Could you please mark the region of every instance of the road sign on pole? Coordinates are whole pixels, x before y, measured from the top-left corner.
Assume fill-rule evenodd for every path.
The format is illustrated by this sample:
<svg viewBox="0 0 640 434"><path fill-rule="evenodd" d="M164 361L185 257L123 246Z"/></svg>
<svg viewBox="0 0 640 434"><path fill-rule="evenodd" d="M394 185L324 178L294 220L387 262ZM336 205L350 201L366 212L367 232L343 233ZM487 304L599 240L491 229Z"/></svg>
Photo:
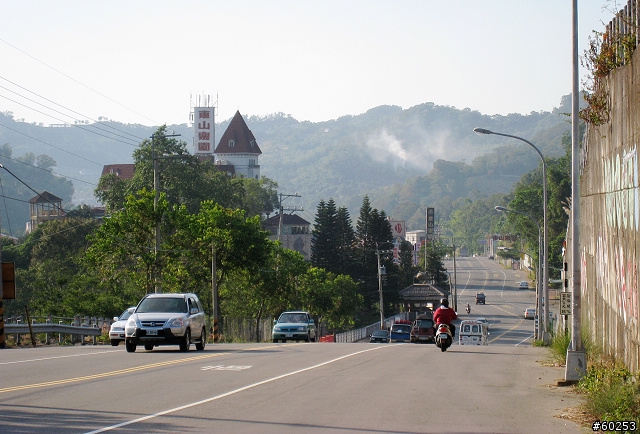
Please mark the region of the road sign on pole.
<svg viewBox="0 0 640 434"><path fill-rule="evenodd" d="M572 296L571 292L561 292L560 295L561 296L560 301L560 314L563 315L570 315L571 313L571 306Z"/></svg>

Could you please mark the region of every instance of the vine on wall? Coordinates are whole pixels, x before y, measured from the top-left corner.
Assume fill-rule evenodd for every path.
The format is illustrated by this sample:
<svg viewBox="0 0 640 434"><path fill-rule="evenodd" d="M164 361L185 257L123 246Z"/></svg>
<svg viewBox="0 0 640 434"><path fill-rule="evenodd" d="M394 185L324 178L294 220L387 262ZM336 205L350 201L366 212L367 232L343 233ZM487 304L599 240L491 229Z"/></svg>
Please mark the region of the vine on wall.
<svg viewBox="0 0 640 434"><path fill-rule="evenodd" d="M636 46L636 37L634 33L607 32L603 33L594 31L594 36L589 38L589 48L587 49L581 63L590 73L590 77L583 82L584 90L584 97L589 105L580 111L580 118L590 125L599 126L609 121L610 107L610 93L607 78L612 70L629 63ZM634 29L636 26L628 26Z"/></svg>

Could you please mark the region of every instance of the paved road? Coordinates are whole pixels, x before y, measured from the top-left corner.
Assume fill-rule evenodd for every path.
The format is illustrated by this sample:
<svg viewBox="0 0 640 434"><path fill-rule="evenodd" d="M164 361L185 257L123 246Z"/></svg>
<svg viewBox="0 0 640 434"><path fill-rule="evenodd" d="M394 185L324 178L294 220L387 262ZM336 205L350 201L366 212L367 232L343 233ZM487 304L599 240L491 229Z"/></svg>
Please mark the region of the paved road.
<svg viewBox="0 0 640 434"><path fill-rule="evenodd" d="M456 259L456 266L458 301L458 312L460 319L483 317L490 322L490 343L494 344L525 345L531 345L534 333L534 320L524 320L524 310L528 307L535 307L535 289L523 290L518 288L518 283L527 279L527 273L521 270L514 270L502 267L498 262L482 257L465 257ZM475 296L478 291L484 292L486 296L486 305L475 305ZM454 270L451 259L445 265L449 271ZM471 314L467 315L464 308L468 302L471 307Z"/></svg>
<svg viewBox="0 0 640 434"><path fill-rule="evenodd" d="M174 346L128 354L123 347L97 346L47 347L0 350L0 433L136 432L249 433L309 432L314 433L381 433L468 432L583 433L576 424L557 417L565 408L577 405L577 397L552 385L565 374L563 369L543 366L548 350L530 346L525 338L532 329L532 322L519 319L532 294L505 285L500 269L485 259L471 258L460 260L458 280L461 301L482 285L489 304L471 310L492 320L491 345L479 347L454 346L444 354L432 345L400 344L271 344L230 344L210 345L203 351L180 352ZM465 268L474 268L464 285ZM523 279L519 276L509 276L515 282Z"/></svg>

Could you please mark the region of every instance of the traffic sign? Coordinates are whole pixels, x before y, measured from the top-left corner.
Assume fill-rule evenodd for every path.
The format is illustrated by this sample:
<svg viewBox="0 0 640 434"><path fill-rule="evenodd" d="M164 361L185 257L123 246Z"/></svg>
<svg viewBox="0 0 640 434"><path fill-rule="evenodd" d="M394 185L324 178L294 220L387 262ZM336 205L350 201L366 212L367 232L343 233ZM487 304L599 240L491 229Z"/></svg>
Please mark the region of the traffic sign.
<svg viewBox="0 0 640 434"><path fill-rule="evenodd" d="M571 315L572 296L571 292L561 292L560 295L560 314L563 315Z"/></svg>

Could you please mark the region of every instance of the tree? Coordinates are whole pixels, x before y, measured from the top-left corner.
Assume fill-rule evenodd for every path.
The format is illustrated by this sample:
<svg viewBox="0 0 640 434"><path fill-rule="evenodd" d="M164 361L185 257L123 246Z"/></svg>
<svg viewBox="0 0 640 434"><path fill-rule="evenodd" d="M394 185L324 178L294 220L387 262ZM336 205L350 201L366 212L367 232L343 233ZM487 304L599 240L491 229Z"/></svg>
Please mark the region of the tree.
<svg viewBox="0 0 640 434"><path fill-rule="evenodd" d="M97 299L91 288L81 284L89 279L90 273L80 261L87 246L87 236L99 225L95 219L69 218L62 220L54 220L40 224L30 235L27 249L22 249L22 253L27 255L28 269L19 268L17 274L17 285L20 289L17 293L19 305L11 304L12 308L7 314L18 314L23 306L28 305L32 315L45 315L72 316L79 312L105 312L104 300Z"/></svg>

